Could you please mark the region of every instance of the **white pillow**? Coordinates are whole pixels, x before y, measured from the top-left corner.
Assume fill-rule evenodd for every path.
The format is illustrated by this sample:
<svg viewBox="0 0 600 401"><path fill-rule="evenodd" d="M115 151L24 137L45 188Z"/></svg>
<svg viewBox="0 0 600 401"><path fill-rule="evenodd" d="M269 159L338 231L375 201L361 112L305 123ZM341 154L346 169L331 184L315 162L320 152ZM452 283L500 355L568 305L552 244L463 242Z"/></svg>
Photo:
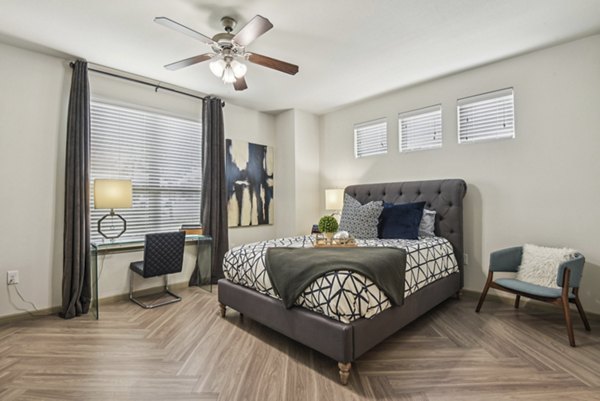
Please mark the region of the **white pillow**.
<svg viewBox="0 0 600 401"><path fill-rule="evenodd" d="M565 248L555 248L538 246L530 244L524 244L523 249L522 260L516 278L522 281L546 287L559 288L556 283L559 265L563 262L572 259L577 250Z"/></svg>
<svg viewBox="0 0 600 401"><path fill-rule="evenodd" d="M436 212L428 209L423 209L423 213L419 228L419 236L435 236L434 232L435 218Z"/></svg>

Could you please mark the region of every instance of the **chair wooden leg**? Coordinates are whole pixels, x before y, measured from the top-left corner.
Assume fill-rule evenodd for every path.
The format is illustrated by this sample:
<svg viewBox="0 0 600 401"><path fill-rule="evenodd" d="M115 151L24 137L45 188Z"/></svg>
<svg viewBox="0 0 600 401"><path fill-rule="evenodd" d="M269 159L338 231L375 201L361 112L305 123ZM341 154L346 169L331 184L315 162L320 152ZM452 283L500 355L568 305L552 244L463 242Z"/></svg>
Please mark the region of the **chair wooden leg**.
<svg viewBox="0 0 600 401"><path fill-rule="evenodd" d="M584 324L586 331L591 331L591 328L588 320L583 308L580 300L578 294L579 289L574 287L573 292L575 296L575 303L577 307L580 316Z"/></svg>
<svg viewBox="0 0 600 401"><path fill-rule="evenodd" d="M563 287L562 292L561 301L569 339L569 342L572 347L576 346L575 342L572 322L570 314L569 299L569 284L570 270L565 268L563 283Z"/></svg>
<svg viewBox="0 0 600 401"><path fill-rule="evenodd" d="M489 272L487 278L486 283L480 297L476 310L477 314L480 310L486 297L488 291L493 280L493 272Z"/></svg>
<svg viewBox="0 0 600 401"><path fill-rule="evenodd" d="M568 300L566 303L563 299L562 303L563 311L566 324L567 328L568 338L569 336L569 342L572 347L573 347L577 346L575 344L573 328L572 321L570 315L570 310Z"/></svg>
<svg viewBox="0 0 600 401"><path fill-rule="evenodd" d="M520 300L520 295L516 295L515 301L514 304L514 308L518 309L519 308Z"/></svg>

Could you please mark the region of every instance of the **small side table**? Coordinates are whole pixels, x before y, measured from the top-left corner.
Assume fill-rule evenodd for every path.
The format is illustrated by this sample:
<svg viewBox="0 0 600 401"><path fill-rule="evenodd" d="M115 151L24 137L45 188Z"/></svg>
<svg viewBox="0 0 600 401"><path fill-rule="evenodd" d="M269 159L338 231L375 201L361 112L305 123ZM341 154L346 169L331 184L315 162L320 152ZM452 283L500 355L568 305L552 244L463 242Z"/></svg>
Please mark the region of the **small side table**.
<svg viewBox="0 0 600 401"><path fill-rule="evenodd" d="M96 243L91 244L92 295L91 308L92 312L97 320L99 319L99 305L98 290L99 284L98 255L117 253L138 251L144 248L144 238L137 238L135 239L118 239L111 241ZM197 246L197 253L195 265L195 270L198 275L198 282L201 288L212 293L211 275L212 257L212 237L201 235L186 235L186 244L194 242Z"/></svg>

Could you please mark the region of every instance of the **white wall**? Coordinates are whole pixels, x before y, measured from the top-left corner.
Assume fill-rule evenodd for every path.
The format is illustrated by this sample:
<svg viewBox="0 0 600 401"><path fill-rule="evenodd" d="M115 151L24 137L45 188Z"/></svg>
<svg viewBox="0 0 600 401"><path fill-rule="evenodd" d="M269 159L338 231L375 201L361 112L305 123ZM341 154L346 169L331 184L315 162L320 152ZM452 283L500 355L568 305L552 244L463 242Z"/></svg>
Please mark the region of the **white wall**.
<svg viewBox="0 0 600 401"><path fill-rule="evenodd" d="M61 305L64 168L67 107L71 73L68 63L64 59L0 43L0 180L2 187L0 194L0 208L3 212L0 234L0 317L19 313L18 307L32 308L18 299L14 289L6 286L6 271L18 270L20 274L19 288L24 297L42 309ZM90 85L94 96L166 111L190 119L201 115L201 102L190 98L144 86L96 74L90 72ZM228 104L224 108L225 136L273 146L275 141L275 119L271 115ZM128 289L127 272L129 262L142 259L141 251L108 255L101 259L100 298L125 293ZM231 245L274 237L276 226L233 229L229 232ZM187 246L183 272L170 278L171 282L186 282L193 268L195 247ZM10 304L8 290L16 306ZM156 281L145 284L157 285Z"/></svg>
<svg viewBox="0 0 600 401"><path fill-rule="evenodd" d="M309 234L312 224L318 223L320 194L319 185L319 120L317 116L303 111L292 109L279 114L276 118L276 140L278 151L276 158L283 174L281 180L277 182L276 192L278 199L284 206L276 209L277 226L276 237L284 237Z"/></svg>
<svg viewBox="0 0 600 401"><path fill-rule="evenodd" d="M470 261L466 275L466 289L478 290L482 287L489 253L496 249L525 242L578 248L588 259L582 291L584 306L591 311L600 312L600 293L594 291L600 281L600 254L596 224L600 221L600 188L598 184L600 133L600 35L504 61L365 101L326 115L320 119L321 140L317 147L317 117L293 109L276 117L228 104L225 109L226 136L275 146L275 226L230 229L230 245L281 236L305 233L324 208L323 189L358 183L461 177L469 184L465 210L465 239ZM65 60L31 51L0 44L0 183L0 208L3 212L0 234L0 317L19 312L10 304L5 279L7 270L20 270L22 294L42 309L59 305L61 296L64 157L67 100L70 83L70 71ZM517 139L482 144L456 145L456 98L509 86L515 87ZM398 154L397 113L441 102L443 106L444 147L440 150ZM97 94L120 96L124 102L145 101L148 107L159 108L167 104L181 114L200 112L201 106L182 97L118 81L118 89L115 82L91 75L92 87ZM390 130L389 154L357 160L353 157L353 123L387 116ZM101 296L125 293L127 283L125 275L130 260L139 259L140 253L110 255L105 258L100 284ZM186 250L186 271L177 280L186 280L193 258L193 249ZM13 287L11 297L19 307L29 307L18 300Z"/></svg>
<svg viewBox="0 0 600 401"><path fill-rule="evenodd" d="M64 182L64 154L66 125L64 117L67 105L68 87L65 71L65 63L59 59L0 44L0 149L0 208L2 215L0 226L0 316L18 312L10 303L10 298L19 307L30 307L19 300L14 289L6 287L6 271L18 270L20 274L20 289L24 296L43 308L60 303L61 292L62 234L62 206Z"/></svg>
<svg viewBox="0 0 600 401"><path fill-rule="evenodd" d="M325 198L324 191L320 190L319 181L320 183L319 142L320 137L319 124L319 118L312 114L300 110L296 110L295 122L296 136L296 150L294 171L296 175L295 179L296 203L296 234L303 235L310 233L312 225L318 223L320 211L320 200Z"/></svg>
<svg viewBox="0 0 600 401"><path fill-rule="evenodd" d="M600 36L596 35L573 42L503 61L364 101L321 117L321 188L344 186L349 184L417 180L457 177L465 179L468 185L465 203L465 241L470 264L466 267L465 289L480 291L483 287L490 251L526 242L551 246L568 246L580 250L587 258L581 294L584 307L596 313L600 313L600 252L598 230L600 219L600 184L598 177L600 170ZM457 145L456 99L505 87L515 87L516 139L464 145ZM442 103L444 140L443 149L399 154L397 113ZM353 123L387 116L389 148L387 155L355 159L353 153Z"/></svg>
<svg viewBox="0 0 600 401"><path fill-rule="evenodd" d="M238 139L250 142L274 147L275 156L274 167L274 206L275 208L274 225L267 225L248 227L235 227L229 229L229 236L230 248L241 244L275 238L276 227L280 224L277 219L277 208L284 207L284 203L278 198L279 192L279 185L285 182L280 178L280 174L284 174L284 166L279 165L277 157L278 150L275 141L275 117L270 115L245 108L236 106L228 103L224 108L225 134L226 138L234 139Z"/></svg>
<svg viewBox="0 0 600 401"><path fill-rule="evenodd" d="M282 171L277 173L274 198L276 203L286 206L275 208L275 220L277 223L276 237L279 238L294 235L296 230L296 221L295 217L296 203L295 188L296 172L294 168L295 164L295 115L294 110L288 110L277 115L276 120L276 138L275 161Z"/></svg>

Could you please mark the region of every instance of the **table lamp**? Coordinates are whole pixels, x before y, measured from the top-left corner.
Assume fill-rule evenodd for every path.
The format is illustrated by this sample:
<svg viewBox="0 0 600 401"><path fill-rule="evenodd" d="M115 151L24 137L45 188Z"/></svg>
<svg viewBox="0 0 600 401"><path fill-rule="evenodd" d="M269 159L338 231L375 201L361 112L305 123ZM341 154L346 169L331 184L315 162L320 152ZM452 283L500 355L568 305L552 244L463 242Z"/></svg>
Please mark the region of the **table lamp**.
<svg viewBox="0 0 600 401"><path fill-rule="evenodd" d="M132 184L131 180L115 179L94 179L94 209L110 209L110 212L98 220L98 232L104 237L108 239L115 239L120 237L126 231L127 225L126 220L120 215L114 212L114 209L125 208L132 208ZM107 235L102 230L102 223L108 216L119 218L123 223L123 228L117 235Z"/></svg>
<svg viewBox="0 0 600 401"><path fill-rule="evenodd" d="M333 211L332 216L340 215L343 208L344 198L344 189L325 189L325 209L329 211Z"/></svg>

